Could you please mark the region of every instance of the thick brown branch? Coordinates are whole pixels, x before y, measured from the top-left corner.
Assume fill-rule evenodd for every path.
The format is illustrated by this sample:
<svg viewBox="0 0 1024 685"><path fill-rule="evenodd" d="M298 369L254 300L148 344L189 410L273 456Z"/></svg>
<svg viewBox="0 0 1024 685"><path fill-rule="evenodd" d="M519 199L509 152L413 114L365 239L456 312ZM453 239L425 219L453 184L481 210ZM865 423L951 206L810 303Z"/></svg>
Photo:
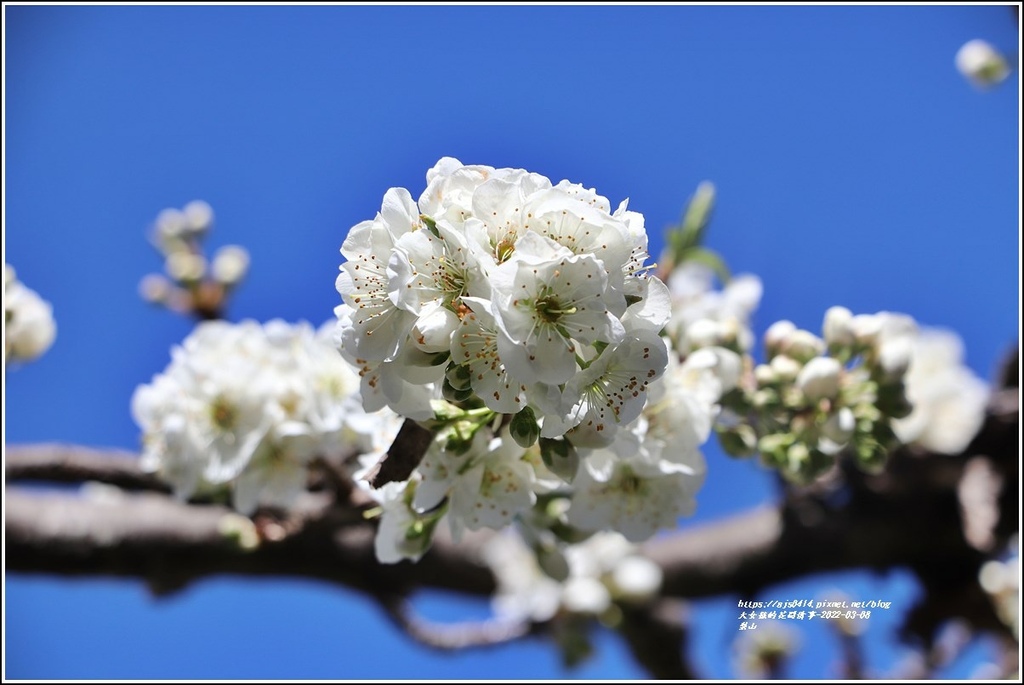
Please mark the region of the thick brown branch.
<svg viewBox="0 0 1024 685"><path fill-rule="evenodd" d="M169 492L170 488L155 476L140 470L138 455L130 452L111 449L93 449L76 445L46 443L26 445L6 446L4 456L4 469L7 482L36 480L50 482L79 483L87 481L97 481L132 490L137 489Z"/></svg>
<svg viewBox="0 0 1024 685"><path fill-rule="evenodd" d="M225 530L225 516L236 516L224 507L212 505L188 505L157 494L123 495L115 501L97 501L69 495L37 495L6 489L6 558L8 571L40 572L66 576L107 575L144 579L160 589L173 589L204 577L219 574L239 574L261 576L303 576L347 585L370 592L402 593L418 587L431 587L487 596L495 589L491 571L476 561L471 548L457 549L442 538L418 564L380 565L376 560L373 546L374 524L362 520L353 524L349 513L316 519L292 535L284 535L278 540L265 539L254 551L245 551L234 533Z"/></svg>

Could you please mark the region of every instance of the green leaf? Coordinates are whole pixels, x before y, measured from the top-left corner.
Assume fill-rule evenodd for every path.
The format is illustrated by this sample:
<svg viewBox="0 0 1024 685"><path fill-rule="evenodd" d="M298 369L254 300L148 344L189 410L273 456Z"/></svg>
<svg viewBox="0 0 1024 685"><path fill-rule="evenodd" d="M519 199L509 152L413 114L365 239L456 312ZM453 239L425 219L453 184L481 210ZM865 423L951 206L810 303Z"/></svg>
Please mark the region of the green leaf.
<svg viewBox="0 0 1024 685"><path fill-rule="evenodd" d="M681 263L688 261L692 261L704 264L712 269L723 284L728 283L731 277L730 271L720 256L716 253L706 248L700 247L694 247L687 250L679 261Z"/></svg>

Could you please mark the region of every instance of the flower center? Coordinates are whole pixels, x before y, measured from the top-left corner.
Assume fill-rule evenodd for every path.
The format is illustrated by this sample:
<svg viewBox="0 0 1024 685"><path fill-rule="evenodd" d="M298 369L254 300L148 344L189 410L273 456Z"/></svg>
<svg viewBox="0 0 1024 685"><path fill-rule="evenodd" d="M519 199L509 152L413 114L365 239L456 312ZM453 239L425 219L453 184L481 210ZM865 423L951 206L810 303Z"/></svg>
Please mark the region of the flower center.
<svg viewBox="0 0 1024 685"><path fill-rule="evenodd" d="M577 309L575 306L566 307L552 295L537 299L535 303L535 310L539 318L547 323L556 323L564 315L568 315L576 313Z"/></svg>

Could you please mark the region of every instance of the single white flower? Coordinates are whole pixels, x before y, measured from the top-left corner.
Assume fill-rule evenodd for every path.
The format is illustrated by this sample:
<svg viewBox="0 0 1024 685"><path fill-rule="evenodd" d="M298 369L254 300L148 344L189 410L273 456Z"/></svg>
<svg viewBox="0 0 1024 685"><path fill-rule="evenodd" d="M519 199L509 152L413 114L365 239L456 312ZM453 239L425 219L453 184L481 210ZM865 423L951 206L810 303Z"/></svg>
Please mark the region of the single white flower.
<svg viewBox="0 0 1024 685"><path fill-rule="evenodd" d="M465 364L469 369L471 386L489 409L499 413L514 414L526 406L526 386L510 376L498 352L498 333L496 324L486 301L466 298L467 305L474 308L464 313L458 329L451 339L451 358L457 364Z"/></svg>
<svg viewBox="0 0 1024 685"><path fill-rule="evenodd" d="M359 223L351 229L340 250L347 260L342 266L335 286L345 302L353 311L350 325L343 333L341 342L349 356L374 361L382 361L393 358L415 320L414 314L399 308L392 298L388 265L394 252L395 244L402 236L422 228L416 207L406 189L390 189L385 195L381 210L376 219Z"/></svg>
<svg viewBox="0 0 1024 685"><path fill-rule="evenodd" d="M601 262L589 255L574 255L565 248L534 233L526 233L517 243L515 255L496 270L492 310L499 333L499 354L506 367L514 376L527 383L540 382L555 385L568 381L576 372L577 342L587 343L600 342L615 343L622 339L624 332L621 322L606 310L607 275Z"/></svg>
<svg viewBox="0 0 1024 685"><path fill-rule="evenodd" d="M654 331L642 330L639 334L607 349L585 369L576 374L566 385L562 396L566 411L563 417L548 416L540 434L546 437L556 437L571 429L570 437L574 445L585 447L597 447L610 444L619 428L632 422L639 416L647 400L647 387L662 375L668 363L668 355L664 341Z"/></svg>

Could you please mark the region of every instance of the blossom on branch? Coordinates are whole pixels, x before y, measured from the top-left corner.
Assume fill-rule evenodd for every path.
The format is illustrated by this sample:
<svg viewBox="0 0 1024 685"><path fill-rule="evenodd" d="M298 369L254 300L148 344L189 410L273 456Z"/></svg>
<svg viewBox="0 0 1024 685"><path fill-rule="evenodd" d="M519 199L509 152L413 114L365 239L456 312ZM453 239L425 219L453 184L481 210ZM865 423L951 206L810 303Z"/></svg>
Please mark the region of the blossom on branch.
<svg viewBox="0 0 1024 685"><path fill-rule="evenodd" d="M230 487L234 506L243 513L250 514L260 505L288 506L306 486L307 467L315 457L340 457L386 450L401 423L389 412L368 416L358 400L358 377L347 363L339 357L332 340L333 325L316 331L306 323L291 325L277 319L263 325L249 320L235 325L221 321L203 322L180 346L173 348L171 365L148 385L140 385L132 397L132 413L143 432L142 467L161 475L181 498Z"/></svg>
<svg viewBox="0 0 1024 685"><path fill-rule="evenodd" d="M15 270L9 265L5 263L4 272L4 286L5 332L4 359L5 364L30 361L37 358L47 351L53 343L56 335L56 328L50 303L42 299L37 293L20 282L17 278Z"/></svg>

